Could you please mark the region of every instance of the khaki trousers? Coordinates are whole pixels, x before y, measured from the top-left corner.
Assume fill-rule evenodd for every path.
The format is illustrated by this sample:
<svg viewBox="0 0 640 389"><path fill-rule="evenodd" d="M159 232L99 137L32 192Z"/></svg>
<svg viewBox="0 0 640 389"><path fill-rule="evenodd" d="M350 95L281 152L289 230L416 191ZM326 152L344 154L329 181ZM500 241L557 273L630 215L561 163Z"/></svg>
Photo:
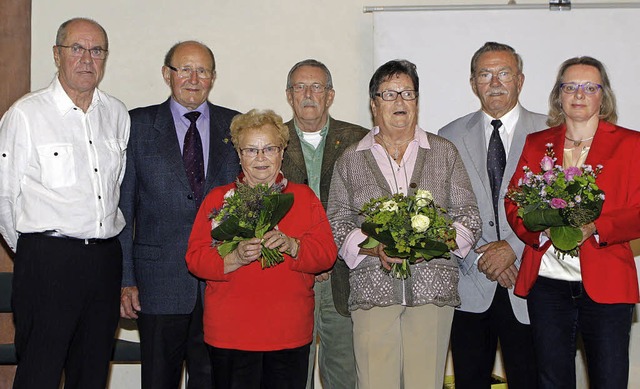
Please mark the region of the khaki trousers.
<svg viewBox="0 0 640 389"><path fill-rule="evenodd" d="M445 367L454 308L449 306L441 307L431 304L421 306L411 307L396 305L385 307L377 307L367 310L359 309L352 312L355 351L358 385L358 389L403 389L439 389L443 387Z"/></svg>

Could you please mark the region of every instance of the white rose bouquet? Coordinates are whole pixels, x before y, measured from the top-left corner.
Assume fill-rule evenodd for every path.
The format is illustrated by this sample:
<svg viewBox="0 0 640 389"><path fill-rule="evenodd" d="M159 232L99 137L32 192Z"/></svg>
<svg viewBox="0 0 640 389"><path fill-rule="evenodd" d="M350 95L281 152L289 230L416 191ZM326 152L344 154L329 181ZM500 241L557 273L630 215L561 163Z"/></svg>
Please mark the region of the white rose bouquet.
<svg viewBox="0 0 640 389"><path fill-rule="evenodd" d="M392 264L391 276L401 279L405 279L411 275L410 265L420 260L429 260L437 257L450 258L450 251L456 249L456 231L450 219L446 217L446 210L436 205L430 192L426 190L419 189L411 196L396 194L390 197L386 196L373 199L363 205L359 213L365 216L365 220L361 227L362 231L369 237L359 245L364 248L374 248L380 243L385 245L385 253L391 257L403 258L402 264Z"/></svg>

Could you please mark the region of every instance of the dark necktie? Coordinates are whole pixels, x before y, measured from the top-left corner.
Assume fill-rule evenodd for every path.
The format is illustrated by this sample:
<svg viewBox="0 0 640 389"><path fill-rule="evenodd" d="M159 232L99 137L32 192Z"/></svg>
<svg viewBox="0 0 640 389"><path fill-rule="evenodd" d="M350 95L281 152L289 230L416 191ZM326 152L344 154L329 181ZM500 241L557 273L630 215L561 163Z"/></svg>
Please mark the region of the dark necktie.
<svg viewBox="0 0 640 389"><path fill-rule="evenodd" d="M186 173L197 204L199 205L202 200L204 184L204 165L202 141L196 125L196 122L201 112L193 111L183 115L191 122L184 139L183 154L183 160Z"/></svg>
<svg viewBox="0 0 640 389"><path fill-rule="evenodd" d="M497 119L490 121L493 129L489 142L487 156L487 170L491 187L493 204L495 219L495 225L498 238L500 240L499 223L499 212L498 214L500 188L502 183L504 171L506 163L506 154L504 146L500 137L499 129L502 125L501 121Z"/></svg>

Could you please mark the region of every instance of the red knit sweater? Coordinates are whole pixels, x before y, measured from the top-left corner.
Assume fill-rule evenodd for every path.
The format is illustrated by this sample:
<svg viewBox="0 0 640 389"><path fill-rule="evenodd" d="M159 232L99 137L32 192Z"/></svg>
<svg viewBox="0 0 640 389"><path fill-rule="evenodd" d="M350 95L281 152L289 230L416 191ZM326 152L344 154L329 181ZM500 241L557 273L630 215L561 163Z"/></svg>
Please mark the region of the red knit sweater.
<svg viewBox="0 0 640 389"><path fill-rule="evenodd" d="M262 269L259 260L225 275L223 261L216 249L211 247L211 223L208 217L212 210L222 206L224 194L236 186L231 184L213 189L204 200L196 217L189 241L186 257L187 266L194 275L207 281L204 300L204 335L206 343L215 347L251 351L270 351L300 347L311 342L313 329L314 291L314 275L330 269L337 258L337 250L325 212L319 200L308 186L289 183L284 192L294 194L294 204L278 225L278 229L287 235L301 240L297 258L293 259L285 254L285 262L270 268Z"/></svg>

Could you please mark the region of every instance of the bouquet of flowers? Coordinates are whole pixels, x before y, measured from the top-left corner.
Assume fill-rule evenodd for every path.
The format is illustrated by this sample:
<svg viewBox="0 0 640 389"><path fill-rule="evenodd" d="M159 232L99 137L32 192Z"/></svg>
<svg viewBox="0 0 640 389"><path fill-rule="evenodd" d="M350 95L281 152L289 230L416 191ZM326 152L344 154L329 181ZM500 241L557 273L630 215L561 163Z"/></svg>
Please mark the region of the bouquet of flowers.
<svg viewBox="0 0 640 389"><path fill-rule="evenodd" d="M602 169L602 165L597 165L594 170L591 165L564 168L555 164L557 159L553 150L553 144L547 144L545 155L540 162L541 172L534 174L529 167L524 166L524 177L518 181L517 186L509 189L506 196L519 206L518 216L522 218L526 228L533 232L537 232L549 229L549 237L560 257L567 255L577 256L579 252L578 244L582 239L582 233L579 227L594 221L600 214L605 197L604 192L596 185L595 181Z"/></svg>
<svg viewBox="0 0 640 389"><path fill-rule="evenodd" d="M255 237L262 238L265 233L273 229L289 210L293 204L293 193L282 193L287 181L269 186L260 184L253 187L239 181L236 184L236 188L230 190L225 194L222 208L213 210L209 216L212 224L211 235L213 239L212 246L216 247L220 255L224 257L237 248L239 242ZM270 249L262 246L260 262L263 268L274 266L284 261L283 255L276 249Z"/></svg>
<svg viewBox="0 0 640 389"><path fill-rule="evenodd" d="M420 259L427 260L438 257L449 258L449 251L457 248L456 239L456 230L452 226L451 220L444 216L446 211L435 204L431 193L426 190L417 190L415 195L411 196L396 194L390 197L386 196L375 198L364 204L360 212L366 218L360 229L369 237L358 246L365 248L374 248L380 243L385 245L384 251L389 256L403 259L402 264L391 264L391 273L394 278L405 279L411 275L410 266Z"/></svg>

